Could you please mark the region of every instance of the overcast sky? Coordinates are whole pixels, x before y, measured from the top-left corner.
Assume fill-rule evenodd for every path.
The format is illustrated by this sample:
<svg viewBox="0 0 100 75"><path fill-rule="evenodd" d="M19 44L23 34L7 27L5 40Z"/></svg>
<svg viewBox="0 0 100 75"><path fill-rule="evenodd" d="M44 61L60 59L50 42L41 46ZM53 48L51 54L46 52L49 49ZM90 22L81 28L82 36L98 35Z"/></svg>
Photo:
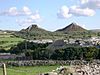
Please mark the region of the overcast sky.
<svg viewBox="0 0 100 75"><path fill-rule="evenodd" d="M0 29L5 30L21 30L22 28L26 28L32 24L38 24L38 26L50 31L53 31L57 29L62 28L66 26L72 22L74 22L87 29L100 29L100 0L0 0Z"/></svg>

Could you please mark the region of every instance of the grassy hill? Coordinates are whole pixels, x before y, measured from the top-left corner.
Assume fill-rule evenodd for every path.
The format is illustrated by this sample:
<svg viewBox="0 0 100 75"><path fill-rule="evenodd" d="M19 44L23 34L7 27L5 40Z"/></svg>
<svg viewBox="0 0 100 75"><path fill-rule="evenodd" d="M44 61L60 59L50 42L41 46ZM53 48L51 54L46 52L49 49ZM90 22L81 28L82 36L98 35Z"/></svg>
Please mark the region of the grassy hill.
<svg viewBox="0 0 100 75"><path fill-rule="evenodd" d="M68 36L68 38L89 38L93 36L98 36L98 33L94 31L94 32L90 30L85 29L79 25L76 24L76 23L72 23L67 26L61 29L56 30L56 32L62 33L63 34L67 34Z"/></svg>
<svg viewBox="0 0 100 75"><path fill-rule="evenodd" d="M55 32L51 32L41 28L40 29L37 25L33 25L25 29L23 29L15 34L17 35L15 36L20 36L21 38L28 39L35 39L33 40L40 39L58 39L66 37L64 36L66 35L61 33Z"/></svg>
<svg viewBox="0 0 100 75"><path fill-rule="evenodd" d="M34 39L32 40L40 39L38 40L43 39L53 39L53 40L57 39L61 39L74 38L88 38L93 36L97 36L97 32L93 32L89 30L83 28L75 23L72 23L70 24L64 28L54 31L56 32L51 32L41 28L36 25L32 25L25 29L23 29L20 31L16 33L16 36L26 39Z"/></svg>

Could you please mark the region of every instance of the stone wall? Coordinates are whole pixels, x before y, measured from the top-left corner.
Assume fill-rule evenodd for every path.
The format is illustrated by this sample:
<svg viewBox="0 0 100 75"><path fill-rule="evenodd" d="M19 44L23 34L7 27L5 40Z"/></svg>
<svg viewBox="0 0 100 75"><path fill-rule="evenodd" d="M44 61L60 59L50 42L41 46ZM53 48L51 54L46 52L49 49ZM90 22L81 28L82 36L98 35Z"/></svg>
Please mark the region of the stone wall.
<svg viewBox="0 0 100 75"><path fill-rule="evenodd" d="M77 60L65 60L67 61L59 60L26 60L22 61L7 61L3 63L6 63L7 66L36 66L49 65L58 65L56 64L61 65L84 65L88 63L93 63L94 62L98 64L100 64L100 61L99 60L95 60L92 62L83 61ZM0 61L0 66L1 66L3 62Z"/></svg>

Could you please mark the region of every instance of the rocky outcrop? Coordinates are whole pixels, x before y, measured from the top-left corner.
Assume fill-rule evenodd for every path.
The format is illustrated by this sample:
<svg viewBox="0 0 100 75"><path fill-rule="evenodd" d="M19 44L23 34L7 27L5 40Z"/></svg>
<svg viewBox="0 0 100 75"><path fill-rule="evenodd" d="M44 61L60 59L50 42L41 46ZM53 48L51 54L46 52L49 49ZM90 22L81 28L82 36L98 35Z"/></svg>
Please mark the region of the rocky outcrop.
<svg viewBox="0 0 100 75"><path fill-rule="evenodd" d="M100 75L100 65L96 64L92 64L94 63L85 65L71 66L61 66L55 70L52 70L55 72L50 72L42 74L40 75Z"/></svg>

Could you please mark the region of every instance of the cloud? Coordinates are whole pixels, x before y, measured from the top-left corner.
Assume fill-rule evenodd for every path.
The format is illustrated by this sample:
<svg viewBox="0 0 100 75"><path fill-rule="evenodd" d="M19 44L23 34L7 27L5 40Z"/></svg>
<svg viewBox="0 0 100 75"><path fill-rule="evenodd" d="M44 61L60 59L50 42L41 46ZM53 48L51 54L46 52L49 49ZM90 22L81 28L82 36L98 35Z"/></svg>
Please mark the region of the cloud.
<svg viewBox="0 0 100 75"><path fill-rule="evenodd" d="M39 21L40 21L41 17L39 13L39 11L34 11L36 12L31 11L31 9L30 9L26 6L23 7L23 8L19 10L15 7L12 7L6 10L0 12L0 16L15 16L17 18L17 16L22 16L18 18L20 19L17 19L16 18L16 23L19 25L23 26L32 25L30 24L35 23ZM22 17L23 15L24 19Z"/></svg>
<svg viewBox="0 0 100 75"><path fill-rule="evenodd" d="M95 15L95 11L89 8L82 8L78 6L72 6L69 8L66 6L62 6L57 14L58 18L64 19L69 18L72 16L94 16Z"/></svg>
<svg viewBox="0 0 100 75"><path fill-rule="evenodd" d="M10 8L8 11L7 10L5 14L8 15L6 14L11 15L18 15L19 14L16 7L14 7Z"/></svg>
<svg viewBox="0 0 100 75"><path fill-rule="evenodd" d="M36 23L41 19L40 14L36 11L35 13L29 16L27 17L29 18L20 19L16 19L16 23L19 25L24 26L28 26L34 23Z"/></svg>
<svg viewBox="0 0 100 75"><path fill-rule="evenodd" d="M19 15L19 13L16 7L12 7L7 10L4 10L0 12L0 15L5 16L15 16Z"/></svg>
<svg viewBox="0 0 100 75"><path fill-rule="evenodd" d="M80 4L79 5L69 6L71 7L63 6L60 8L58 13L57 14L58 18L64 19L69 18L72 16L86 16L84 17L88 16L86 17L90 16L94 16L96 13L95 9L96 11L96 9L100 9L100 0L79 0L80 2Z"/></svg>
<svg viewBox="0 0 100 75"><path fill-rule="evenodd" d="M20 19L16 19L16 23L22 26L28 26L39 21L41 19L40 15L38 11L35 12L27 17L28 18Z"/></svg>
<svg viewBox="0 0 100 75"><path fill-rule="evenodd" d="M66 6L62 6L58 12L57 14L58 18L64 18L62 19L68 18L72 16L73 15L69 14L69 8Z"/></svg>
<svg viewBox="0 0 100 75"><path fill-rule="evenodd" d="M81 7L86 8L87 7L93 9L100 9L100 0L80 0L81 4Z"/></svg>
<svg viewBox="0 0 100 75"><path fill-rule="evenodd" d="M95 15L95 11L89 8L81 8L76 6L72 6L70 9L70 13L76 16L94 16Z"/></svg>
<svg viewBox="0 0 100 75"><path fill-rule="evenodd" d="M25 16L33 14L32 13L32 11L26 6L23 7L23 8L19 10L15 7L12 7L6 10L0 12L0 15L6 16L4 15L9 16Z"/></svg>
<svg viewBox="0 0 100 75"><path fill-rule="evenodd" d="M34 23L38 23L36 22L38 21L27 18L24 18L26 19L16 19L16 23L21 26L24 27L26 27L32 25Z"/></svg>
<svg viewBox="0 0 100 75"><path fill-rule="evenodd" d="M16 19L16 23L21 26L25 26L30 25L34 22L32 21L34 20L30 19L26 18L28 19Z"/></svg>
<svg viewBox="0 0 100 75"><path fill-rule="evenodd" d="M89 0L80 0L81 2L81 4L87 3Z"/></svg>
<svg viewBox="0 0 100 75"><path fill-rule="evenodd" d="M40 15L38 11L34 12L31 16L30 14L30 17L32 20L37 20L41 19Z"/></svg>
<svg viewBox="0 0 100 75"><path fill-rule="evenodd" d="M23 12L27 15L31 15L32 13L32 12L28 7L24 6L23 8Z"/></svg>

